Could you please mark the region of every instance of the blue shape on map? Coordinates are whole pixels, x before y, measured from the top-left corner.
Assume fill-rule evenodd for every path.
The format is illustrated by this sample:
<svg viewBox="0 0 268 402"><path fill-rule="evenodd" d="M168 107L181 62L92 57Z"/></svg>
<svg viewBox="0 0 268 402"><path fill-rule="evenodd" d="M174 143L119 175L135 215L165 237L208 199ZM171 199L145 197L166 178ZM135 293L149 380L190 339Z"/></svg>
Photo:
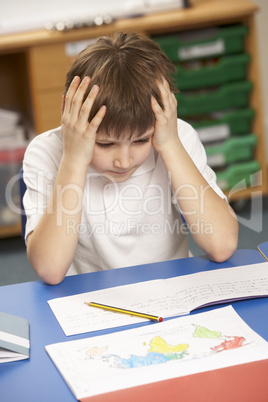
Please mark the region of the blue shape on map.
<svg viewBox="0 0 268 402"><path fill-rule="evenodd" d="M151 352L144 356L131 355L127 358L122 358L118 356L114 355L111 355L108 360L111 362L112 361L113 366L119 368L134 368L152 365L157 364L161 364L170 361L170 357L167 356L163 354L153 352Z"/></svg>

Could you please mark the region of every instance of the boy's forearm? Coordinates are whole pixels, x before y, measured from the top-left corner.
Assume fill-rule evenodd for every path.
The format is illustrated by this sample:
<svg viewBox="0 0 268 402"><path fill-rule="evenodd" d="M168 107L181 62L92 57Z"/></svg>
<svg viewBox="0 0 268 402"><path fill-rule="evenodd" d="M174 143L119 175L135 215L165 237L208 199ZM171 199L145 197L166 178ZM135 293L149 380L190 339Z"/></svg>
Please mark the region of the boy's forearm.
<svg viewBox="0 0 268 402"><path fill-rule="evenodd" d="M237 247L238 231L238 223L235 214L231 208L209 185L196 167L192 160L178 139L178 142L172 146L168 147L160 153L170 177L172 186L177 198L180 207L192 235L199 247L208 254L211 259L219 262L228 259L233 253Z"/></svg>
<svg viewBox="0 0 268 402"><path fill-rule="evenodd" d="M47 283L52 284L57 284L63 280L72 262L76 249L78 238L78 230L73 230L74 222L77 228L81 221L82 207L86 172L76 167L72 167L68 166L68 161L62 160L52 194L44 214L36 228L28 237L27 251L29 260L33 268L39 277ZM68 229L68 221L72 221L72 230Z"/></svg>
<svg viewBox="0 0 268 402"><path fill-rule="evenodd" d="M102 106L97 112L91 121L88 120L91 109L100 88L95 84L84 100L84 96L91 80L86 76L81 82L79 77L74 77L66 94L63 98L62 109L62 125L63 153L52 195L42 218L34 231L28 237L27 253L32 267L45 282L52 284L59 283L64 277L73 260L78 240L78 226L81 221L83 197L86 174L88 166L92 159L94 153L96 133L106 112L106 107ZM68 231L68 221L72 221L72 230ZM73 230L75 226L77 230Z"/></svg>
<svg viewBox="0 0 268 402"><path fill-rule="evenodd" d="M190 231L198 245L215 261L222 261L228 259L237 247L238 229L237 219L228 204L216 194L203 177L184 148L179 138L177 128L177 101L175 96L170 90L168 83L165 80L158 85L161 92L164 108L160 107L156 99L152 97L151 105L155 116L155 129L153 139L153 144L155 148L161 156L165 165L166 169L170 176L172 186L175 193L181 210L188 225Z"/></svg>

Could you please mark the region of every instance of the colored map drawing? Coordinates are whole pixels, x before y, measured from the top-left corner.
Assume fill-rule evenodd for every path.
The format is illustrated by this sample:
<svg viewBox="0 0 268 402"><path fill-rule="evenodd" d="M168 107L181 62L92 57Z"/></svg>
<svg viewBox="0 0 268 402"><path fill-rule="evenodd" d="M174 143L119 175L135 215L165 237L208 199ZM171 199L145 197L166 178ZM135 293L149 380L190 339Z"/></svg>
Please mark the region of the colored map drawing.
<svg viewBox="0 0 268 402"><path fill-rule="evenodd" d="M196 325L198 324L193 324L196 328L195 333L194 331L193 337L206 338L219 338L222 336L220 331L212 331L202 326Z"/></svg>
<svg viewBox="0 0 268 402"><path fill-rule="evenodd" d="M211 350L218 352L220 352L225 350L229 350L237 348L242 347L245 341L245 338L243 337L234 336L232 337L227 337L225 338L230 338L232 339L227 339L223 342L220 344L216 346L211 348Z"/></svg>
<svg viewBox="0 0 268 402"><path fill-rule="evenodd" d="M114 352L107 353L110 348L109 346L99 347L95 346L87 350L86 355L92 359L99 359L108 364L110 368L121 369L126 369L143 367L153 365L157 365L177 360L194 359L206 356L212 353L216 353L237 348L244 346L245 338L241 336L225 336L219 331L207 329L207 327L196 324L192 324L195 328L189 339L189 332L185 331L186 336L189 343L168 343L163 336L155 336L147 341L142 341L143 348L141 350L138 342L136 348L129 340L127 349L121 354L121 346L119 345L115 348ZM217 338L220 344L214 345ZM180 328L179 333L181 337L182 332ZM204 345L202 339L207 340ZM176 336L171 339L178 339Z"/></svg>
<svg viewBox="0 0 268 402"><path fill-rule="evenodd" d="M172 360L180 360L187 354L188 344L183 344L171 345L167 343L164 339L159 336L156 336L149 342L150 348L145 356L139 355L131 354L127 357L122 357L118 355L113 354L109 355L105 354L102 357L103 361L108 361L111 365L111 367L120 368L136 368L144 366L148 366L158 364L166 363Z"/></svg>
<svg viewBox="0 0 268 402"><path fill-rule="evenodd" d="M163 354L157 353L148 353L145 356L131 355L129 357L125 358L115 355L105 356L105 360L109 361L110 362L112 367L119 368L127 369L130 368L135 368L152 365L165 363L171 360L169 357Z"/></svg>
<svg viewBox="0 0 268 402"><path fill-rule="evenodd" d="M87 350L86 354L88 355L86 356L93 357L99 355L107 351L108 347L108 346L103 347L99 347L95 346L96 347L92 347L92 348Z"/></svg>
<svg viewBox="0 0 268 402"><path fill-rule="evenodd" d="M151 347L148 352L153 352L165 354L180 352L185 351L190 346L187 344L169 345L164 339L158 336L157 336L152 339L150 343L150 347Z"/></svg>

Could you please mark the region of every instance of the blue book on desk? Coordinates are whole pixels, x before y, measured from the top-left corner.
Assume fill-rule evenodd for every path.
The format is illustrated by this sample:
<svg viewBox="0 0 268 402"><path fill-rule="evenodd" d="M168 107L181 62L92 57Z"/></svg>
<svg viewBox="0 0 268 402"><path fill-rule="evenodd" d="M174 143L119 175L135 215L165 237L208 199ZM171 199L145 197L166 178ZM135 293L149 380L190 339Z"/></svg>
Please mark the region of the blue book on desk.
<svg viewBox="0 0 268 402"><path fill-rule="evenodd" d="M0 311L0 363L15 361L29 358L30 345L29 338L29 323L27 319L4 313Z"/></svg>

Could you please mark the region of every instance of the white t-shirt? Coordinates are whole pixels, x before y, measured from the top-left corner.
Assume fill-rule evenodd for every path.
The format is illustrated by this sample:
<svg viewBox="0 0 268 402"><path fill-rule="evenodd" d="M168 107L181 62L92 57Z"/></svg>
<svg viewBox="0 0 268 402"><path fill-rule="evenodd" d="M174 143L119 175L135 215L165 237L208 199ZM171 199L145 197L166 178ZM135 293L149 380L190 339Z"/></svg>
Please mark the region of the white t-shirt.
<svg viewBox="0 0 268 402"><path fill-rule="evenodd" d="M187 230L181 218L176 200L172 196L172 191L168 175L162 160L158 153L153 148L147 159L125 183L112 183L89 167L84 191L83 208L81 224L79 228L79 239L73 262L68 271L69 275L143 264L188 257L188 241ZM60 127L36 136L29 145L26 151L23 164L24 178L27 188L23 201L27 217L25 240L30 232L34 230L45 210L53 189L62 155L63 146ZM178 131L181 142L199 170L211 187L223 198L225 197L216 183L216 175L207 164L206 154L195 130L187 123L178 118ZM70 219L67 226L67 232L76 230L74 222ZM60 224L61 217L59 215L57 224Z"/></svg>

